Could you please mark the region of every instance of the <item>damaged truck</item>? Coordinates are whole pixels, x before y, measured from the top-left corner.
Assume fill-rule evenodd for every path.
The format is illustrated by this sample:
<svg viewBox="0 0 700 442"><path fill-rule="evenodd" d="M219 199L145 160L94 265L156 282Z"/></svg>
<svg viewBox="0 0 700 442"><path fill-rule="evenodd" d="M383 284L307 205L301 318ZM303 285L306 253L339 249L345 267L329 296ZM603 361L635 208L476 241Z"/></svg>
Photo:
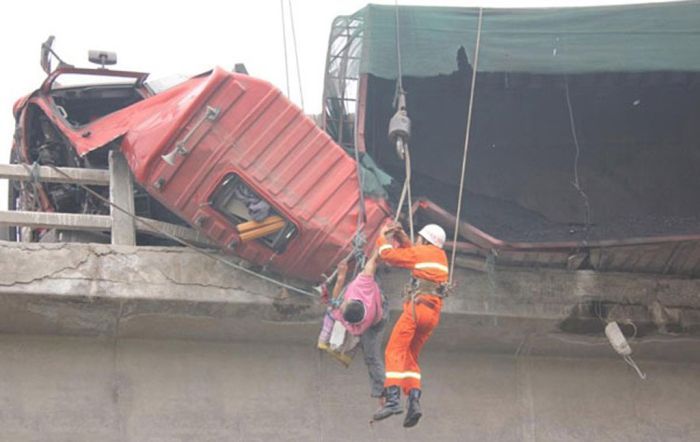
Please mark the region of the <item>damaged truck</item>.
<svg viewBox="0 0 700 442"><path fill-rule="evenodd" d="M695 193L700 184L700 32L700 9L695 1L627 6L542 9L500 9L368 6L351 15L334 19L329 40L320 128L271 84L243 73L214 69L163 90L152 87L144 73L106 69L112 54L94 53L99 68L78 68L61 62L52 70L50 41L42 47L47 78L38 90L15 103L16 128L11 163L106 169L109 150L123 153L136 181L136 215L189 226L202 233L221 249L278 274L316 283L356 247L370 248L383 222L395 215L407 168L386 133L397 108L397 78L401 78L410 120L411 186L414 199L410 212L418 224L435 221L459 238L447 245L457 250L456 265L481 272L502 265L698 276L700 272L700 201ZM109 207L75 184L11 183L10 209L105 214ZM88 86L67 86L64 76L94 76L104 80ZM48 230L13 230L14 239L40 241ZM457 217L462 157L468 152L461 214Z"/></svg>

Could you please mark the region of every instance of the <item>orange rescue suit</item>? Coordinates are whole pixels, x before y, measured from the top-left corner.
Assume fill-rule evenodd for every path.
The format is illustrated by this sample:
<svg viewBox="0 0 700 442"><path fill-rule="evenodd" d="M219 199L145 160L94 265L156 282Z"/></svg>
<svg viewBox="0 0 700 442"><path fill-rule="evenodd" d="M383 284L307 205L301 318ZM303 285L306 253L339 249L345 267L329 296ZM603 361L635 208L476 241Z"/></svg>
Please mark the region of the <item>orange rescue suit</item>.
<svg viewBox="0 0 700 442"><path fill-rule="evenodd" d="M421 375L418 358L422 348L439 322L442 303L442 298L438 296L419 292L415 298L415 307L410 299L404 303L403 311L394 327L386 348L385 355L386 376L385 387L400 386L406 394L412 389L421 389ZM443 249L431 244L395 248L381 235L377 241L381 259L390 265L403 268L410 269L413 277L436 283L444 283L448 281L449 271L447 257Z"/></svg>

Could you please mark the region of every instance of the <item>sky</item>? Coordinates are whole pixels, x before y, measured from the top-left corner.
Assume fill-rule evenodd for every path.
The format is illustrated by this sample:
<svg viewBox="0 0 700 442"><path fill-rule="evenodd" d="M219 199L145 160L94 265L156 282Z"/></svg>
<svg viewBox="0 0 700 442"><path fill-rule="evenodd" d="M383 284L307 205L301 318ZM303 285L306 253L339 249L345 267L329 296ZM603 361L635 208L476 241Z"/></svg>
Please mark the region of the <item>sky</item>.
<svg viewBox="0 0 700 442"><path fill-rule="evenodd" d="M54 49L66 62L79 66L88 66L87 53L89 49L113 51L118 55L117 69L150 72L152 80L174 74L193 75L218 66L231 70L236 63L245 63L250 75L267 80L286 92L285 57L283 39L281 3L285 11L289 68L290 98L300 106L301 97L296 68L288 0L278 0L165 2L126 0L109 3L92 0L20 0L6 4L0 17L0 45L4 68L0 83L0 141L0 162L8 163L14 124L11 109L16 100L38 88L45 76L39 65L41 43L50 35L55 35ZM367 4L368 0L291 0L304 105L306 113L320 112L326 51L331 22L336 16L352 14ZM642 0L438 0L434 1L398 1L398 5L471 6L498 7L542 7L642 3ZM0 180L0 210L6 209L6 180ZM377 1L371 3L394 5L395 1Z"/></svg>

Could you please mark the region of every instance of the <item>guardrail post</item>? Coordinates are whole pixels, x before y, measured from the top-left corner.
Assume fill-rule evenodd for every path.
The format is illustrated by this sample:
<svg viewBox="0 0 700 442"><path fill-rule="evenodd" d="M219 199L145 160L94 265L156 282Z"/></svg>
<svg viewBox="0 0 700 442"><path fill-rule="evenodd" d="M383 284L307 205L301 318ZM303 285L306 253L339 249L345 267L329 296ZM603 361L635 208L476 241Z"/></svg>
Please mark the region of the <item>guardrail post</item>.
<svg viewBox="0 0 700 442"><path fill-rule="evenodd" d="M109 151L109 158L110 182L110 202L127 211L131 214L134 214L133 178L126 160L120 151ZM135 219L110 205L110 212L112 221L111 238L112 245L136 245L134 220Z"/></svg>

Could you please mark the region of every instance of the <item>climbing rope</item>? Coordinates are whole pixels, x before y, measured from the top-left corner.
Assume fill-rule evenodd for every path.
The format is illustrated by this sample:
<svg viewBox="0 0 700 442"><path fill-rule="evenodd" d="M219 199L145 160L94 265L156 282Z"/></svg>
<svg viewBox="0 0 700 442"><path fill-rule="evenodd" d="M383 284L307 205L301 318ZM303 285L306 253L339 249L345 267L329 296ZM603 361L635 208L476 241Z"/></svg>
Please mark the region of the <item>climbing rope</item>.
<svg viewBox="0 0 700 442"><path fill-rule="evenodd" d="M457 241L459 230L465 176L466 172L467 156L468 151L473 109L473 105L476 77L478 66L479 55L483 16L483 8L479 8L479 12L476 41L474 55L474 63L472 71L470 94L468 107L466 131L460 181L460 185L455 222L455 226L453 240L453 245L450 263L449 279L448 286L452 285L454 265L457 247L455 247Z"/></svg>
<svg viewBox="0 0 700 442"><path fill-rule="evenodd" d="M223 264L283 288L308 296L316 298L318 296L312 292L299 288L254 271L212 253L165 231L158 226L143 219L138 217L133 213L121 207L83 184L79 183L78 186L93 196L117 210L125 214L134 220L145 225L151 229L158 232L164 236L202 255L206 256ZM54 165L47 165L55 171L67 178L72 178Z"/></svg>

